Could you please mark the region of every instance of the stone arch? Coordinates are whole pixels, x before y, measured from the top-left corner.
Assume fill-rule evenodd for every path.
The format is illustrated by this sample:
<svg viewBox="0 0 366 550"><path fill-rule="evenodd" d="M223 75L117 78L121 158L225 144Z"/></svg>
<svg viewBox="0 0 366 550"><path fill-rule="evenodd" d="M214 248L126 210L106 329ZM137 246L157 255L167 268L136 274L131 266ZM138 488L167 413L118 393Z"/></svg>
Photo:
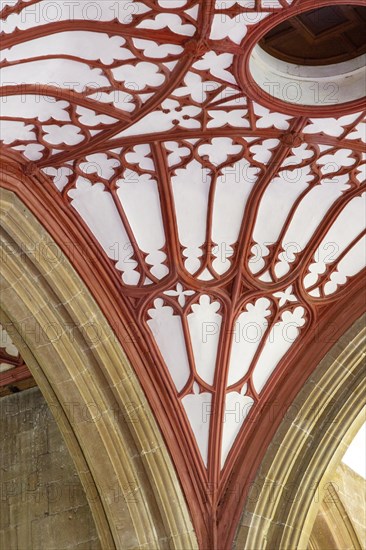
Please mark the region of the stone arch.
<svg viewBox="0 0 366 550"><path fill-rule="evenodd" d="M1 190L2 273L0 282L2 319L23 356L53 412L73 458L88 498L103 548L197 548L197 543L183 494L165 444L140 385L126 357L123 349L89 291L60 249L43 227L12 191Z"/></svg>
<svg viewBox="0 0 366 550"><path fill-rule="evenodd" d="M335 468L364 420L365 392L364 388L366 323L364 315L356 321L320 362L317 368L307 381L292 404L268 448L249 493L236 536L234 548L252 550L280 548L284 550L307 550L313 525Z"/></svg>

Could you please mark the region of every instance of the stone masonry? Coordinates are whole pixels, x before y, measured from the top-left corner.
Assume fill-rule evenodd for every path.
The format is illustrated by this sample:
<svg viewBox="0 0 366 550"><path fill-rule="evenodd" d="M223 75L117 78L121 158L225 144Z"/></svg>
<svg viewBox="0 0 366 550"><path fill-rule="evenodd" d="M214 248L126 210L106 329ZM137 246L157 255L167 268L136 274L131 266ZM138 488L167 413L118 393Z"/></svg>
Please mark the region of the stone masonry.
<svg viewBox="0 0 366 550"><path fill-rule="evenodd" d="M4 550L97 550L101 548L86 496L73 463L54 418L41 393L37 387L0 399L0 548Z"/></svg>

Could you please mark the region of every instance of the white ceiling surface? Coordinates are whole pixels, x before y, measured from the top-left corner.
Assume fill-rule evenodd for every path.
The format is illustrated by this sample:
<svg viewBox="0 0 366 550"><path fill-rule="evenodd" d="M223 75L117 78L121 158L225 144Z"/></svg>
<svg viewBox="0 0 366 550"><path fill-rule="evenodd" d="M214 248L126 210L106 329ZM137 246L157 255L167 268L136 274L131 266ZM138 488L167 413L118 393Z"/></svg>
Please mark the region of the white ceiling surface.
<svg viewBox="0 0 366 550"><path fill-rule="evenodd" d="M360 429L354 438L343 457L342 461L348 466L365 479L366 479L366 422Z"/></svg>
<svg viewBox="0 0 366 550"><path fill-rule="evenodd" d="M148 103L169 79L184 48L175 44L157 45L151 40L110 36L106 33L81 30L69 30L26 41L2 52L3 60L27 62L2 68L2 85L35 84L34 94L9 96L2 99L2 140L33 162L41 159L47 148L52 152L70 150ZM192 391L182 401L205 464L207 457L211 405L219 339L231 337L231 351L228 368L228 386L239 382L250 369L251 362L263 339L264 345L253 373L254 386L259 395L280 361L292 346L307 322L305 309L301 306L291 285L269 297L255 298L241 309L228 337L221 333L226 307L219 298L184 287L179 283L161 295L146 311L146 326L153 336L178 392L184 388L195 370L197 380L206 383L204 392L195 381ZM261 174L270 163L279 140L248 137L240 144L227 137L216 137L201 145L194 137L183 144L169 138L164 144L167 166L175 169L170 181L185 271L203 281L210 281L229 272L232 266L231 257L242 225L245 205ZM75 164L69 161L57 169L52 166L43 169L61 192L79 169L75 185L66 195L109 257L116 260L123 284L133 286L143 279L143 285L152 285L170 272L165 264L167 239L161 207L162 185L157 176L150 144L140 144L126 151L112 144L110 150L89 154ZM355 162L351 149L332 151L331 146L321 145L318 157L314 147L304 143L293 149L269 184L261 199L253 234L254 245L248 269L264 283L273 282L272 274L264 269L269 244L276 242L289 213L301 195L290 224L283 237L275 268L276 276L282 278L288 274L299 253L304 250L325 215L336 201L350 186L350 173ZM200 130L202 108L210 114L208 128L215 129L230 126L241 131L249 127L246 97L229 101L237 84L233 72L233 54L208 52L196 61L180 86L144 117L121 132L114 138L170 131L178 123L181 129ZM361 240L345 255L325 285L321 277L326 265L334 263L365 225L365 201L357 197L350 201L334 222L315 254L304 284L313 297L333 294L365 265L365 239ZM199 4L182 0L156 1L162 13L149 19L150 6L141 2L119 1L101 0L85 11L83 2L75 3L73 21L89 18L107 22L117 17L121 25L130 23L136 14L147 16L136 27L157 30L167 27L176 34L187 37L194 35L195 27L168 10L179 6L195 22ZM3 31L8 35L17 28L24 30L70 18L70 2L60 0L27 7L25 0L24 9L3 23ZM240 390L227 392L222 451L223 464L253 402L244 383ZM271 15L261 12L240 25L233 19L215 16L211 34L213 40L228 38L237 45L244 36L248 27ZM38 96L46 84L77 93L87 90L89 98L96 100L101 107L95 110L80 105L72 109L66 95L64 99ZM334 137L341 135L345 126L358 119L360 112L337 119L311 119L304 132L308 134L321 132ZM257 131L268 128L288 129L292 116L274 112L254 103ZM212 267L202 270L202 247L207 239L205 222L212 214ZM223 84L227 93L224 104L234 107L228 112L207 103L207 91ZM208 200L213 181L212 171L203 160L214 168L228 162L217 178L212 211L208 210ZM130 230L146 261L143 276L138 261L132 258ZM277 303L284 308L276 324L267 332L271 309ZM365 138L361 121L347 139ZM181 315L187 301L193 299L185 325ZM197 153L184 167L179 165L190 153L190 147ZM262 5L282 9L279 2L262 0ZM113 91L112 76L115 87L121 83L129 90ZM318 184L314 185L314 165L321 176ZM123 159L136 169L121 170ZM103 107L115 107L114 116L107 115ZM226 0L218 3L228 8L237 3ZM190 364L187 347L193 350L194 364ZM2 6L16 4L15 0L2 0ZM112 180L117 192L113 195L108 186ZM90 68L87 61L98 61L98 67ZM122 61L118 67L107 69L116 60ZM128 63L138 52L138 64ZM95 92L96 87L110 88L105 92ZM185 103L181 109L177 99L184 97ZM36 59L44 55L52 55L53 59ZM168 55L176 56L176 60L164 61ZM255 2L236 2L244 7ZM163 73L159 69L157 61L163 63Z"/></svg>

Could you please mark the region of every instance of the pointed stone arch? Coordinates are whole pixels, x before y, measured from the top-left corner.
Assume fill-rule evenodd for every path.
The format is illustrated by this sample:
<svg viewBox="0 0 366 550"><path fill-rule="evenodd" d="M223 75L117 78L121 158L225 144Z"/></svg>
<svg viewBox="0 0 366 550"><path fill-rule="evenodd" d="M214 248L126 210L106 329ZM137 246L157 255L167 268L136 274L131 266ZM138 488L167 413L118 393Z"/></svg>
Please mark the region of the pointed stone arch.
<svg viewBox="0 0 366 550"><path fill-rule="evenodd" d="M283 550L307 550L315 519L335 470L347 448L365 419L365 389L364 385L366 317L362 315L337 342L321 361L290 406L268 449L250 489L237 533L234 548L252 550L279 548Z"/></svg>
<svg viewBox="0 0 366 550"><path fill-rule="evenodd" d="M140 385L126 357L123 349L94 299L68 260L44 228L13 192L0 190L2 251L1 299L2 321L10 332L51 408L75 463L86 492L103 547L107 549L118 548L197 548L197 543L183 494L165 444Z"/></svg>

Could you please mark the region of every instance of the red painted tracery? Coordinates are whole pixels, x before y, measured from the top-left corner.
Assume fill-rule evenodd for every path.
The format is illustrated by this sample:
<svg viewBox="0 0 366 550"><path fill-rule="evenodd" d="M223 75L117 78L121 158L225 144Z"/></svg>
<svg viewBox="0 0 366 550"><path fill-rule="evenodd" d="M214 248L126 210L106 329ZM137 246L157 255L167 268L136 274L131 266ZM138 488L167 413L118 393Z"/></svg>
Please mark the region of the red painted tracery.
<svg viewBox="0 0 366 550"><path fill-rule="evenodd" d="M67 103L68 123L82 140L75 144L50 141L50 128L56 120L7 116L3 108L4 119L33 125L35 137L29 141L16 139L4 145L2 185L14 191L35 214L70 259L96 299L123 344L156 415L177 468L202 548L230 548L248 487L275 430L297 392L330 346L364 309L363 271L351 276L333 292L324 291L341 262L365 234L360 232L307 288L304 283L323 240L347 205L364 191L360 171L365 162L362 138L354 136L365 117L361 100L340 106L307 108L284 104L260 91L249 75L248 60L253 45L273 26L298 13L315 7L313 2L280 0L272 9L256 0L251 8L244 8L233 2L226 8L212 1L200 2L189 0L181 7L164 7L156 0L143 0L148 11L133 16L130 23L76 19L39 25L5 35L3 49L69 30L102 33L123 38L133 58L109 63L82 59L90 68L100 70L110 84L98 88L98 93L120 92L131 96L132 113L95 97L95 90L87 87L81 92L43 83L4 85L2 96L48 96ZM127 252L137 274L135 283L124 281L118 260L107 256L97 238L73 206L72 194L80 177L95 185L102 184L117 210L131 245ZM127 179L127 171L157 180L165 243L161 248L166 274L155 273L133 230L134 219L129 216L118 192L120 179ZM257 178L247 198L236 242L228 242L230 267L221 274L216 270L213 231L215 196L219 178L244 159ZM192 161L210 178L204 246L196 259L199 266L188 270L182 237L173 182L179 170L185 169ZM292 256L285 274L277 271L284 240L302 200L324 180L323 166L340 158L347 159L330 173L333 178L346 178L347 186L331 204L301 251ZM312 181L293 201L276 240L268 244L268 254L261 257L262 267L254 273L249 264L257 244L253 236L264 196L274 179L301 169L308 170ZM269 303L268 325L246 373L228 386L232 332L239 316L251 305L264 297ZM182 388L178 391L148 322L157 300L161 307L170 307L182 326L190 373ZM206 295L222 318L213 383L208 382L197 372L197 361L191 344L188 317ZM271 331L284 315L294 315L297 308L302 308L303 315L298 338L271 373L268 383L259 391L253 380L253 373ZM220 468L226 395L240 391L246 383L246 395L254 404L230 450L224 468ZM193 393L195 383L201 393L211 394L210 428L206 468L181 401ZM132 90L115 78L112 69L142 62L153 63L164 84ZM212 38L212 27L215 16L240 19L245 14L255 16L242 39ZM165 13L179 18L180 24L195 27L189 36L163 26L159 29L138 27L144 22ZM157 45L179 45L182 50L157 61L135 46L134 38L153 41ZM218 76L201 62L204 55L210 52L234 55ZM113 168L110 176L84 169L89 156L101 153ZM168 130L132 129L154 111L162 122L169 119ZM186 92L188 73L203 84L208 81L203 102ZM226 138L231 151L224 160L216 161L215 138ZM316 130L317 119L335 118L339 128L332 132ZM66 183L58 190L49 169L65 170ZM4 18L21 12L25 7L22 1L4 8ZM148 145L147 154L136 161L137 145ZM29 145L40 146L37 159L28 154ZM92 124L80 107L91 111L98 122ZM5 69L15 63L21 71L23 60L2 62ZM45 53L36 60L60 59ZM64 54L61 59L73 61L76 57ZM62 120L56 123L61 130L67 125ZM258 149L267 153L258 161ZM198 8L197 19L190 9ZM329 335L329 321L335 324ZM329 0L316 5L330 5Z"/></svg>

